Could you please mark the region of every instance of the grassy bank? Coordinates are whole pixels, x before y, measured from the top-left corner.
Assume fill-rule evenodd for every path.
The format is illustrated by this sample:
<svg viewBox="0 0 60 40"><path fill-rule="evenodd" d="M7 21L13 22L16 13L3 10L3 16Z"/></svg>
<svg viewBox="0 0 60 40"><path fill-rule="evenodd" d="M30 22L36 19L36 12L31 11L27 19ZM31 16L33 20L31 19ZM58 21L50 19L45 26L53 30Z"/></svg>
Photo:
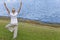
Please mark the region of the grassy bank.
<svg viewBox="0 0 60 40"><path fill-rule="evenodd" d="M60 40L60 28L56 28L48 26L39 25L28 23L23 22L19 22L19 29L18 27L19 31L18 29L18 35L16 40ZM13 37L13 33L9 32L6 28L5 30L5 25L9 23L9 20L5 20L1 19L0 22L0 40L13 40L12 37Z"/></svg>

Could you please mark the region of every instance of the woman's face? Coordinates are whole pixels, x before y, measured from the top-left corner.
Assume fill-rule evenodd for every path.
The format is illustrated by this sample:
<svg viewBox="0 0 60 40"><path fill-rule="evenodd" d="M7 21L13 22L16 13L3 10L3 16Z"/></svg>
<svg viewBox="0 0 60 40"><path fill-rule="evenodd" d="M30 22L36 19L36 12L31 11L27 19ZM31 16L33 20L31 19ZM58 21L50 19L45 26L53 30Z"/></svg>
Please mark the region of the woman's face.
<svg viewBox="0 0 60 40"><path fill-rule="evenodd" d="M12 13L15 13L15 8L13 8L12 11Z"/></svg>

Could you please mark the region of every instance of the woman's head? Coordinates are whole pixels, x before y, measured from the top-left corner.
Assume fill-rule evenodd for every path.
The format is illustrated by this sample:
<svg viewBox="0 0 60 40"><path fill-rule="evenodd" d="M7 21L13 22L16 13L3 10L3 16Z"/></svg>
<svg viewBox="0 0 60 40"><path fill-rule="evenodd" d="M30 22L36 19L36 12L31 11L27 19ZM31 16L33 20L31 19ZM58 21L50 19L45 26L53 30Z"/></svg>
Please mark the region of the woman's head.
<svg viewBox="0 0 60 40"><path fill-rule="evenodd" d="M12 8L12 13L15 13L15 8Z"/></svg>

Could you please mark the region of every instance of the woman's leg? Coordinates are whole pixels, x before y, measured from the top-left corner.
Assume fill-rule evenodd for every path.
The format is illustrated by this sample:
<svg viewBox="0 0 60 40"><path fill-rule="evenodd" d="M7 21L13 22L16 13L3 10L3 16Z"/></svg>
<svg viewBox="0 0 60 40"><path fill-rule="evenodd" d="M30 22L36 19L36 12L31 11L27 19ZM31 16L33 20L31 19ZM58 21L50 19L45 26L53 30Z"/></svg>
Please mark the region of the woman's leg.
<svg viewBox="0 0 60 40"><path fill-rule="evenodd" d="M12 26L14 26L12 24L8 24L7 26L6 24L6 27L10 32L14 32L12 31L14 30Z"/></svg>
<svg viewBox="0 0 60 40"><path fill-rule="evenodd" d="M5 28L8 28L12 25L10 23L6 25Z"/></svg>
<svg viewBox="0 0 60 40"><path fill-rule="evenodd" d="M13 40L14 39L17 37L18 28L18 26L17 24L14 28Z"/></svg>

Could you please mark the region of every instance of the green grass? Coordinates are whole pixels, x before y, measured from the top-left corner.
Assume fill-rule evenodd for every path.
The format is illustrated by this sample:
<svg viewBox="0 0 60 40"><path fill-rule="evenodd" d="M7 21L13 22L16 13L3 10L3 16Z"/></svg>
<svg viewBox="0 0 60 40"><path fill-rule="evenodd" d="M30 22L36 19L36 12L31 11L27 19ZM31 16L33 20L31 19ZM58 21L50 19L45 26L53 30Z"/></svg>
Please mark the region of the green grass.
<svg viewBox="0 0 60 40"><path fill-rule="evenodd" d="M17 40L60 40L60 28L55 28L48 26L39 25L27 23L19 22L18 35L16 39ZM7 20L0 20L0 40L13 40L12 36L13 38L13 33L9 32L6 28L5 30L5 26L10 22Z"/></svg>

